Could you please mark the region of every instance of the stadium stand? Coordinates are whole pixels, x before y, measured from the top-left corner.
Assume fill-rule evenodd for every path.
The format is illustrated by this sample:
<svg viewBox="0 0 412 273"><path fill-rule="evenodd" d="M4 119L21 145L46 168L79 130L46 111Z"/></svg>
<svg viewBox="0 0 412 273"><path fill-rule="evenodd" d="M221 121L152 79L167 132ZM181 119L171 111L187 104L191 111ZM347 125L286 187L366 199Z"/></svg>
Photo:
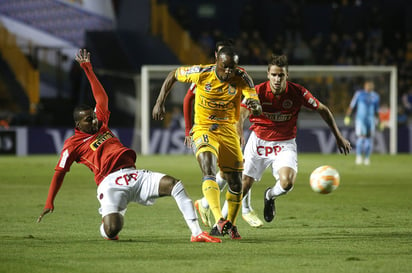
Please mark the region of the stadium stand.
<svg viewBox="0 0 412 273"><path fill-rule="evenodd" d="M399 93L401 97L412 85L412 15L412 4L405 0L383 0L379 1L345 0L328 1L324 0L304 1L239 0L234 6L228 1L155 0L151 1L141 1L125 0L113 1L116 7L116 22L81 9L64 1L42 0L16 1L0 1L0 15L19 21L70 42L76 47L88 47L94 54L96 69L138 73L142 64L180 64L178 56L159 36L150 34L150 5L154 3L166 5L169 12L189 35L213 59L213 53L211 49L216 41L225 38L233 38L240 54L242 65L266 64L267 57L273 52L287 54L292 64L343 65L397 65L399 76ZM41 80L52 85L59 84L61 88L69 89L73 82L69 71L64 71L63 82L53 81L46 71L41 71ZM109 89L116 89L120 83L106 79ZM71 90L65 90L66 94L71 94ZM72 56L62 56L67 59Z"/></svg>

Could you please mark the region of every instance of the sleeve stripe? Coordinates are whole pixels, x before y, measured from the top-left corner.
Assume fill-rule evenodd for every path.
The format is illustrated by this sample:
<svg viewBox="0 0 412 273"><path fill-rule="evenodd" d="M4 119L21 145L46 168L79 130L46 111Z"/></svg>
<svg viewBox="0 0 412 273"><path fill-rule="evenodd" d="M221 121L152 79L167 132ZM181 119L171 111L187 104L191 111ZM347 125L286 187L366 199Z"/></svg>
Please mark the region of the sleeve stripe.
<svg viewBox="0 0 412 273"><path fill-rule="evenodd" d="M252 87L253 89L254 85L252 78L248 75L246 71L242 69L239 69L238 72L241 77L251 89Z"/></svg>
<svg viewBox="0 0 412 273"><path fill-rule="evenodd" d="M200 69L200 73L207 72L209 72L213 70L214 66L215 65L211 65L209 66L203 67Z"/></svg>

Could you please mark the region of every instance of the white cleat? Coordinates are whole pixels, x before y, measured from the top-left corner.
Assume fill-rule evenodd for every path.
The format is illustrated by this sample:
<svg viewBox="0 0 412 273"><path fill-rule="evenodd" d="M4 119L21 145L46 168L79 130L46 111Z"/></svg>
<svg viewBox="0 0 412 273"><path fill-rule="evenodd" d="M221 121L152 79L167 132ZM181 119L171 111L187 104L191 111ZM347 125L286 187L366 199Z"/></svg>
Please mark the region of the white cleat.
<svg viewBox="0 0 412 273"><path fill-rule="evenodd" d="M202 205L201 199L195 201L194 205L203 223L206 227L213 227L214 223L214 217L212 212L210 208L204 208Z"/></svg>
<svg viewBox="0 0 412 273"><path fill-rule="evenodd" d="M356 160L355 161L356 165L361 165L363 162L362 156L356 156Z"/></svg>
<svg viewBox="0 0 412 273"><path fill-rule="evenodd" d="M258 228L259 227L263 226L263 222L260 220L255 212L253 210L248 213L244 214L242 214L242 218L252 227Z"/></svg>

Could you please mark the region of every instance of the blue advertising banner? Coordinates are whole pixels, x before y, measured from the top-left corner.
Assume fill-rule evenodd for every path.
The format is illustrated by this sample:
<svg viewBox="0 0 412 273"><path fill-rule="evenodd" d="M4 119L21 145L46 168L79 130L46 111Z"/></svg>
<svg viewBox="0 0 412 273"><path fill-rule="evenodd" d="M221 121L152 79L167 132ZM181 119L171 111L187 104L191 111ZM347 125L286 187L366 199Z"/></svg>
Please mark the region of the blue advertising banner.
<svg viewBox="0 0 412 273"><path fill-rule="evenodd" d="M0 154L16 154L17 146L16 132L14 131L3 130L1 131L0 132Z"/></svg>
<svg viewBox="0 0 412 273"><path fill-rule="evenodd" d="M28 133L28 154L40 154L59 153L63 147L64 141L75 133L73 128L29 128ZM112 129L113 133L121 140L124 145L130 147L132 142L132 136L133 130L129 128L122 128L118 129Z"/></svg>
<svg viewBox="0 0 412 273"><path fill-rule="evenodd" d="M4 129L0 130L0 154L15 154L19 155L36 154L56 154L60 153L65 140L73 134L73 128L48 128L16 127L17 128ZM304 128L298 129L297 137L296 141L298 146L299 153L322 153L326 154L338 152L334 137L328 128L322 127L316 128ZM153 154L192 154L191 150L184 146L184 130L180 129L171 130L158 128L151 131L150 146L150 152ZM400 127L398 130L398 153L412 153L412 126L407 127ZM382 132L377 130L374 140L374 153L389 153L389 132L386 130ZM138 149L138 147L132 147L134 128L115 128L111 130L122 142L125 146ZM353 128L343 128L341 131L344 137L348 138L355 149L356 137ZM248 138L250 131L245 130L245 138Z"/></svg>

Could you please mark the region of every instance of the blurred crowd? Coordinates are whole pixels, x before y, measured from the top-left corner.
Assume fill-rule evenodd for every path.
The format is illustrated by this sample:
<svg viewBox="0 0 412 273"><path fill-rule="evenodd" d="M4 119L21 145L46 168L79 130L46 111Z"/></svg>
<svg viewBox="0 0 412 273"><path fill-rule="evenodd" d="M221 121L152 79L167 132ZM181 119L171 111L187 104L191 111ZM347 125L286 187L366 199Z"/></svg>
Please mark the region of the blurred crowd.
<svg viewBox="0 0 412 273"><path fill-rule="evenodd" d="M266 65L271 54L287 54L290 65L375 65L396 66L398 70L398 89L399 99L398 103L401 116L407 115L412 118L412 34L402 29L391 29L390 34L382 29L383 22L379 12L385 12L378 8L370 8L368 16L364 16L362 26L352 32L347 32L342 26L347 23L338 12L339 7L336 3L336 14L332 15L333 21L328 34L320 32L313 35L308 35L302 32L305 23L301 12L304 5L299 5L294 1L290 1L290 12L286 13L284 17L279 19L283 28L276 25L270 26L262 30L253 23L256 12L252 6L246 6L241 17L241 33L235 37L228 37L234 40L234 44L240 55L240 61L242 65ZM218 28L210 30L204 30L198 35L197 40L204 50L208 52L212 61L214 57L213 52L215 42L223 39L227 39L228 35ZM268 39L268 35L261 31L273 30L273 35ZM362 5L361 1L351 1L351 5ZM347 0L340 2L349 4Z"/></svg>
<svg viewBox="0 0 412 273"><path fill-rule="evenodd" d="M288 56L290 65L381 65L396 66L398 70L398 120L400 124L405 124L412 119L412 31L408 31L407 26L412 19L402 18L393 14L389 16L382 3L392 6L399 5L393 9L402 12L402 5L407 5L408 1L404 0L385 0L375 1L353 0L315 0L311 1L299 0L240 0L235 7L228 2L212 1L201 1L161 0L168 3L176 20L186 29L210 57L210 63L214 62L214 55L215 43L221 40L232 39L239 54L241 65L266 65L271 54L284 54ZM28 119L24 115L11 117L11 113L0 111L0 127L5 127L11 124L26 124L39 123ZM204 19L194 18L197 14L193 8L203 4L215 5L217 13L214 18ZM308 20L308 14L314 10L318 12L316 4L333 11L329 15L328 24L321 25L324 19L319 20L314 19ZM350 94L344 99L340 97L334 99L340 103L338 112L343 112L347 105ZM79 79L70 78L74 90L72 95L79 91ZM320 83L301 83L316 90L318 86L312 86ZM388 107L388 100L382 102L383 108ZM232 15L225 10L234 8ZM236 30L228 29L228 26L237 28ZM352 10L349 16L347 10ZM322 94L317 94L322 100ZM374 85L379 87L379 82ZM347 90L346 86L341 90Z"/></svg>

